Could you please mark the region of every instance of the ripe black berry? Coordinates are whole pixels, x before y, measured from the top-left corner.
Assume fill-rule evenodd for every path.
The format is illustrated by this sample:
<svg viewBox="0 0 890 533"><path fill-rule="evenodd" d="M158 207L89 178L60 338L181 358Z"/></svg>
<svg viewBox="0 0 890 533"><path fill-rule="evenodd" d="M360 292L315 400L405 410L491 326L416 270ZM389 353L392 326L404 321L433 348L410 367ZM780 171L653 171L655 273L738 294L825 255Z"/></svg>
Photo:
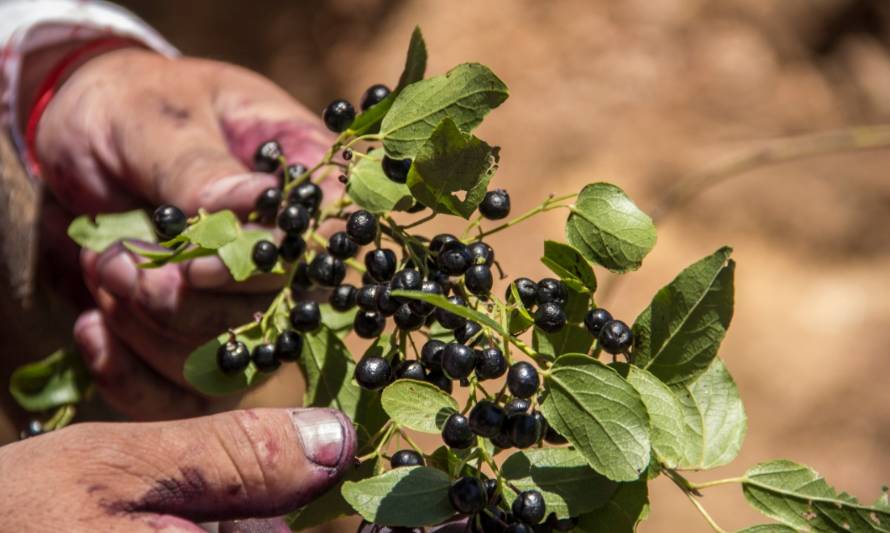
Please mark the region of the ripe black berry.
<svg viewBox="0 0 890 533"><path fill-rule="evenodd" d="M477 241L468 245L468 250L471 256L473 264L483 264L490 267L493 264L495 255L493 250L489 245L481 241Z"/></svg>
<svg viewBox="0 0 890 533"><path fill-rule="evenodd" d="M364 257L364 261L367 271L373 278L379 282L387 282L392 278L395 272L397 264L397 259L394 251L390 249L379 248L368 251Z"/></svg>
<svg viewBox="0 0 890 533"><path fill-rule="evenodd" d="M382 84L374 84L367 89L363 94L360 101L360 108L364 111L386 98L391 92L387 86Z"/></svg>
<svg viewBox="0 0 890 533"><path fill-rule="evenodd" d="M20 439L25 439L37 436L43 434L45 430L42 423L36 419L31 419L28 423L20 435Z"/></svg>
<svg viewBox="0 0 890 533"><path fill-rule="evenodd" d="M392 289L387 285L382 285L380 289L377 292L377 309L385 316L393 316L399 309L402 304L392 296Z"/></svg>
<svg viewBox="0 0 890 533"><path fill-rule="evenodd" d="M560 330L565 326L567 319L566 313L561 306L554 302L548 302L540 305L534 314L535 326L548 333L554 333Z"/></svg>
<svg viewBox="0 0 890 533"><path fill-rule="evenodd" d="M363 388L370 390L376 390L382 388L390 381L391 375L390 365L385 358L374 356L369 356L361 359L356 366L354 376L359 385Z"/></svg>
<svg viewBox="0 0 890 533"><path fill-rule="evenodd" d="M391 283L391 288L394 290L403 290L418 291L422 288L423 282L422 275L417 270L410 268L406 268L396 273L393 277ZM410 299L404 299L406 303Z"/></svg>
<svg viewBox="0 0 890 533"><path fill-rule="evenodd" d="M281 363L275 356L275 346L271 343L263 343L256 346L253 350L251 357L252 361L257 369L262 372L271 372L277 369Z"/></svg>
<svg viewBox="0 0 890 533"><path fill-rule="evenodd" d="M451 234L439 234L432 238L429 244L429 249L431 253L437 254L443 249L445 245L451 242L458 241L457 237Z"/></svg>
<svg viewBox="0 0 890 533"><path fill-rule="evenodd" d="M304 207L310 216L314 216L317 212L323 198L323 190L316 184L307 180L297 185L291 192L288 198L288 203L292 205L300 205Z"/></svg>
<svg viewBox="0 0 890 533"><path fill-rule="evenodd" d="M633 342L633 335L631 329L623 322L619 320L613 320L603 325L598 337L600 346L605 351L611 354L625 353L631 346Z"/></svg>
<svg viewBox="0 0 890 533"><path fill-rule="evenodd" d="M462 379L468 377L475 367L475 354L473 349L463 344L455 343L448 343L442 354L442 367L446 375L455 380Z"/></svg>
<svg viewBox="0 0 890 533"><path fill-rule="evenodd" d="M303 344L303 339L296 331L286 330L279 335L275 343L275 355L278 360L283 361L296 361L300 356Z"/></svg>
<svg viewBox="0 0 890 533"><path fill-rule="evenodd" d="M300 236L309 226L309 214L305 207L298 205L290 205L283 209L279 214L277 220L278 227L288 235Z"/></svg>
<svg viewBox="0 0 890 533"><path fill-rule="evenodd" d="M304 262L299 262L295 268L291 286L295 290L306 290L312 287L312 281L308 275L308 265Z"/></svg>
<svg viewBox="0 0 890 533"><path fill-rule="evenodd" d="M396 324L399 329L403 331L414 331L420 329L424 324L426 318L422 315L414 312L409 303L403 303L398 308L393 316Z"/></svg>
<svg viewBox="0 0 890 533"><path fill-rule="evenodd" d="M426 381L437 386L441 390L451 395L453 388L453 382L445 375L440 371L432 371L427 374Z"/></svg>
<svg viewBox="0 0 890 533"><path fill-rule="evenodd" d="M245 369L250 362L250 354L245 344L239 341L229 341L220 345L217 351L217 364L220 371L227 374L231 374L239 372Z"/></svg>
<svg viewBox="0 0 890 533"><path fill-rule="evenodd" d="M527 448L539 441L542 436L543 430L540 423L540 419L532 414L523 414L510 415L507 421L507 427L512 444L516 447L522 449Z"/></svg>
<svg viewBox="0 0 890 533"><path fill-rule="evenodd" d="M509 215L510 209L510 200L509 195L506 190L501 189L497 189L492 191L488 191L479 206L479 211L486 219L493 220L497 220L502 219Z"/></svg>
<svg viewBox="0 0 890 533"><path fill-rule="evenodd" d="M360 210L352 213L347 220L346 231L350 238L359 245L367 245L374 241L378 229L378 225L376 217L366 210Z"/></svg>
<svg viewBox="0 0 890 533"><path fill-rule="evenodd" d="M406 449L395 452L392 456L390 462L391 467L394 468L410 466L424 466L424 461L423 456L415 450Z"/></svg>
<svg viewBox="0 0 890 533"><path fill-rule="evenodd" d="M442 437L445 444L452 448L459 449L464 449L469 447L474 443L475 439L474 435L469 425L468 419L464 416L455 412L447 418L442 431Z"/></svg>
<svg viewBox="0 0 890 533"><path fill-rule="evenodd" d="M596 337L601 332L604 325L612 320L612 315L606 310L602 308L593 308L589 310L584 319L584 323L589 332Z"/></svg>
<svg viewBox="0 0 890 533"><path fill-rule="evenodd" d="M153 221L156 233L163 240L170 240L177 236L184 231L187 225L187 219L184 213L178 207L169 204L158 207L153 214Z"/></svg>
<svg viewBox="0 0 890 533"><path fill-rule="evenodd" d="M345 277L346 271L345 265L342 260L325 253L319 253L312 261L309 266L308 273L311 280L320 285L328 287L333 287L339 285Z"/></svg>
<svg viewBox="0 0 890 533"><path fill-rule="evenodd" d="M472 293L479 296L487 295L491 290L493 283L493 278L491 270L487 265L476 265L470 267L466 272L464 278L467 289Z"/></svg>
<svg viewBox="0 0 890 533"><path fill-rule="evenodd" d="M458 241L453 241L443 246L438 256L438 265L441 271L451 276L456 276L463 275L471 265L471 256L466 246Z"/></svg>
<svg viewBox="0 0 890 533"><path fill-rule="evenodd" d="M546 514L546 508L543 496L538 490L528 490L519 494L512 504L512 512L514 517L527 524L539 524Z"/></svg>
<svg viewBox="0 0 890 533"><path fill-rule="evenodd" d="M285 170L285 179L289 182L294 181L301 178L309 169L303 164L298 162L288 165Z"/></svg>
<svg viewBox="0 0 890 533"><path fill-rule="evenodd" d="M506 415L503 409L492 402L488 400L481 400L471 409L469 417L469 424L472 431L476 434L485 437L492 437L498 434L501 430L506 419Z"/></svg>
<svg viewBox="0 0 890 533"><path fill-rule="evenodd" d="M391 180L397 183L406 183L408 174L412 163L411 159L403 159L401 160L389 158L388 156L384 156L382 162L382 168L385 175Z"/></svg>
<svg viewBox="0 0 890 533"><path fill-rule="evenodd" d="M506 511L497 506L497 503L492 503L489 495L489 507L482 512L478 513L479 527L473 521L471 529L472 533L505 533L509 520ZM486 480L485 486L488 495L488 481L496 481L494 480Z"/></svg>
<svg viewBox="0 0 890 533"><path fill-rule="evenodd" d="M457 329L454 332L455 339L460 343L472 345L476 345L481 339L481 335L478 335L482 328L477 322L467 320L462 327Z"/></svg>
<svg viewBox="0 0 890 533"><path fill-rule="evenodd" d="M411 379L420 381L424 381L426 378L426 373L423 366L417 361L402 361L396 368L395 374L397 379Z"/></svg>
<svg viewBox="0 0 890 533"><path fill-rule="evenodd" d="M507 382L508 387L511 393L515 397L525 399L532 397L539 387L540 382L537 370L529 363L522 361L513 364L508 371Z"/></svg>
<svg viewBox="0 0 890 533"><path fill-rule="evenodd" d="M319 306L315 301L298 301L290 312L290 321L295 330L302 332L307 332L315 330L321 325L321 316Z"/></svg>
<svg viewBox="0 0 890 533"><path fill-rule="evenodd" d="M356 302L361 309L368 311L377 311L377 293L382 287L376 284L367 284L358 289L356 296Z"/></svg>
<svg viewBox="0 0 890 533"><path fill-rule="evenodd" d="M282 259L287 262L292 262L298 259L304 253L306 246L305 242L300 235L288 235L283 240L279 248L279 254Z"/></svg>
<svg viewBox="0 0 890 533"><path fill-rule="evenodd" d="M568 291L566 287L561 281L551 278L544 278L537 283L537 300L540 305L549 302L553 302L561 306L565 305L568 298Z"/></svg>
<svg viewBox="0 0 890 533"><path fill-rule="evenodd" d="M451 330L456 330L464 327L467 322L466 319L442 308L436 308L435 313L435 317L442 327ZM448 298L449 302L455 305L466 306L466 301L459 296L452 296Z"/></svg>
<svg viewBox="0 0 890 533"><path fill-rule="evenodd" d="M353 257L356 253L358 249L358 245L348 237L347 232L341 231L333 234L329 241L328 250L331 255L340 259L347 259Z"/></svg>
<svg viewBox="0 0 890 533"><path fill-rule="evenodd" d="M273 243L267 240L261 240L256 242L252 250L252 260L257 269L266 272L272 271L278 259L278 249Z"/></svg>
<svg viewBox="0 0 890 533"><path fill-rule="evenodd" d="M507 362L501 350L495 347L491 347L476 352L476 363L475 372L477 377L481 380L495 379L501 377L507 371Z"/></svg>
<svg viewBox="0 0 890 533"><path fill-rule="evenodd" d="M557 432L553 427L548 424L546 429L544 433L544 440L549 443L557 445L564 444L568 442L566 438Z"/></svg>
<svg viewBox="0 0 890 533"><path fill-rule="evenodd" d="M328 129L336 133L342 132L350 126L355 118L355 110L351 103L343 99L337 99L328 104L323 111L322 116L324 122Z"/></svg>
<svg viewBox="0 0 890 533"><path fill-rule="evenodd" d="M269 221L274 220L282 199L282 193L281 189L274 187L270 187L261 192L257 198L255 204L255 209L261 221Z"/></svg>
<svg viewBox="0 0 890 533"><path fill-rule="evenodd" d="M356 298L357 290L352 284L341 284L332 291L329 300L330 305L333 309L340 312L344 312L350 310L356 303Z"/></svg>
<svg viewBox="0 0 890 533"><path fill-rule="evenodd" d="M530 406L530 401L527 399L518 398L514 398L507 404L506 409L508 415L519 414L527 412Z"/></svg>
<svg viewBox="0 0 890 533"><path fill-rule="evenodd" d="M518 278L506 289L505 297L508 302L512 302L513 298L511 286L515 285L521 301L526 308L530 308L537 303L537 295L538 287L535 282L528 278Z"/></svg>
<svg viewBox="0 0 890 533"><path fill-rule="evenodd" d="M425 317L430 315L435 309L435 305L419 300L410 300L409 304L414 312ZM421 285L420 290L426 294L432 294L443 295L444 291L440 283L432 280L424 280Z"/></svg>
<svg viewBox="0 0 890 533"><path fill-rule="evenodd" d="M459 513L468 514L476 513L482 510L486 504L486 496L484 487L482 483L478 478L472 477L462 477L453 483L448 492L449 498L453 508Z"/></svg>
<svg viewBox="0 0 890 533"><path fill-rule="evenodd" d="M508 429L509 421L509 417L501 431L501 432L494 436L489 439L497 448L504 449L508 449L513 446Z"/></svg>
<svg viewBox="0 0 890 533"><path fill-rule="evenodd" d="M369 339L378 337L383 331L386 324L386 320L384 316L378 312L374 311L359 311L355 317L353 326L356 334L362 338Z"/></svg>
<svg viewBox="0 0 890 533"><path fill-rule="evenodd" d="M440 340L436 339L431 339L425 343L421 349L421 362L426 369L432 371L440 371L442 367L442 355L445 348L446 344Z"/></svg>
<svg viewBox="0 0 890 533"><path fill-rule="evenodd" d="M497 505L500 501L500 495L498 489L499 489L497 480L492 478L484 480L483 485L485 489L487 503L490 505Z"/></svg>
<svg viewBox="0 0 890 533"><path fill-rule="evenodd" d="M270 140L261 144L257 149L253 157L254 167L258 172L273 173L280 167L280 160L284 154L281 145L275 140Z"/></svg>

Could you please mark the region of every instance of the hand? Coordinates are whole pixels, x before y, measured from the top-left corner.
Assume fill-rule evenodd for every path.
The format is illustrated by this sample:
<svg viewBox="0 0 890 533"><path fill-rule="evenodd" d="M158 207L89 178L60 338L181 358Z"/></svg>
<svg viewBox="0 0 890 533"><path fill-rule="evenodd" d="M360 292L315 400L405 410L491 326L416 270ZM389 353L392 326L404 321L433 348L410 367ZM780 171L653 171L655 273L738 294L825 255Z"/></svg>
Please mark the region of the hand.
<svg viewBox="0 0 890 533"><path fill-rule="evenodd" d="M326 409L260 409L233 412L185 421L134 424L114 423L81 423L0 448L0 469L7 481L0 507L4 531L138 532L204 532L195 523L249 517L272 517L289 512L316 499L335 484L353 463L355 435L351 422L337 411ZM279 519L266 524L262 531L290 531ZM233 531L229 525L222 530Z"/></svg>
<svg viewBox="0 0 890 533"><path fill-rule="evenodd" d="M278 183L274 176L249 171L254 150L261 142L274 137L281 142L289 159L311 165L320 159L331 140L318 119L268 80L232 65L193 59L172 59L132 47L110 52L86 62L63 84L39 123L36 149L43 177L66 216L50 205L44 215L46 249L58 251L70 246L63 229L72 215L112 212L171 203L193 215L200 206L210 210L231 209L242 215L250 211L259 192ZM75 327L75 339L106 401L126 415L143 420L191 416L206 411L207 401L190 390L182 377L183 360L194 348L229 327L249 321L253 314L264 309L278 280L260 278L235 286L224 266L214 257L152 270L136 269L136 258L118 244L100 255L89 251L81 252L82 274L98 308L82 314ZM76 270L76 266L57 260L59 270Z"/></svg>

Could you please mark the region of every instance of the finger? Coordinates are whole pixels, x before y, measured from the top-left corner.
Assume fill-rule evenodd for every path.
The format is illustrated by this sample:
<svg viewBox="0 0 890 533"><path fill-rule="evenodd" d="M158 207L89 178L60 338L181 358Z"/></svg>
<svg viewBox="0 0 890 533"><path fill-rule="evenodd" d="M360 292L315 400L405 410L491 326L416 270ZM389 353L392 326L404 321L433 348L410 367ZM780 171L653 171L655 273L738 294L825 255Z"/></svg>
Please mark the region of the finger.
<svg viewBox="0 0 890 533"><path fill-rule="evenodd" d="M74 326L74 339L80 354L89 369L94 384L105 400L112 408L132 419L139 420L161 420L196 416L207 411L207 401L181 388L166 380L145 365L113 335L98 310L90 310L80 315Z"/></svg>

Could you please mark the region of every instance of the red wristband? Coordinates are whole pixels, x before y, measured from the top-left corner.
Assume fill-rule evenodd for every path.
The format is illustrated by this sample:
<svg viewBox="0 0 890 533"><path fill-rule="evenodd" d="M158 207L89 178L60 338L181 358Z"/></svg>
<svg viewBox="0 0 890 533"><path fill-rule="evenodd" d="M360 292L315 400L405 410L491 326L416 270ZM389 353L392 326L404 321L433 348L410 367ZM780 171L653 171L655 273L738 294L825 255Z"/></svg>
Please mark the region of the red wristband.
<svg viewBox="0 0 890 533"><path fill-rule="evenodd" d="M141 43L125 37L105 37L86 42L63 57L52 69L41 84L37 93L37 97L31 109L26 123L25 140L28 163L32 174L39 175L40 170L36 154L36 145L37 127L42 116L64 78L71 68L87 57L98 54L103 51L130 46L142 46Z"/></svg>

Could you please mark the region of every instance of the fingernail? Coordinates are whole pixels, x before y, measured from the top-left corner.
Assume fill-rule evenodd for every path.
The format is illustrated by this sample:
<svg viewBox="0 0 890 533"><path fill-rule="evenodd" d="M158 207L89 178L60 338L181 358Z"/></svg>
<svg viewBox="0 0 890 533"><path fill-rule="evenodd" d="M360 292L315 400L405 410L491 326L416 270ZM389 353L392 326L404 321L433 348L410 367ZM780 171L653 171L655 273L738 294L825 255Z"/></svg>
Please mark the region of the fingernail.
<svg viewBox="0 0 890 533"><path fill-rule="evenodd" d="M117 296L127 298L131 296L137 284L139 273L138 268L129 253L122 250L115 252L111 252L111 255L100 258L98 269L99 284L108 291Z"/></svg>
<svg viewBox="0 0 890 533"><path fill-rule="evenodd" d="M313 463L319 466L327 468L334 468L340 466L345 460L351 460L350 456L354 447L354 430L351 423L343 414L331 409L316 408L314 409L295 409L291 411L292 420L301 440L305 456Z"/></svg>
<svg viewBox="0 0 890 533"><path fill-rule="evenodd" d="M249 200L251 206L254 201L257 193L260 189L261 184L266 187L273 186L277 183L277 179L272 175L260 173L247 173L228 176L217 180L206 187L200 196L201 206L237 206ZM246 192L253 192L249 198L242 198Z"/></svg>

